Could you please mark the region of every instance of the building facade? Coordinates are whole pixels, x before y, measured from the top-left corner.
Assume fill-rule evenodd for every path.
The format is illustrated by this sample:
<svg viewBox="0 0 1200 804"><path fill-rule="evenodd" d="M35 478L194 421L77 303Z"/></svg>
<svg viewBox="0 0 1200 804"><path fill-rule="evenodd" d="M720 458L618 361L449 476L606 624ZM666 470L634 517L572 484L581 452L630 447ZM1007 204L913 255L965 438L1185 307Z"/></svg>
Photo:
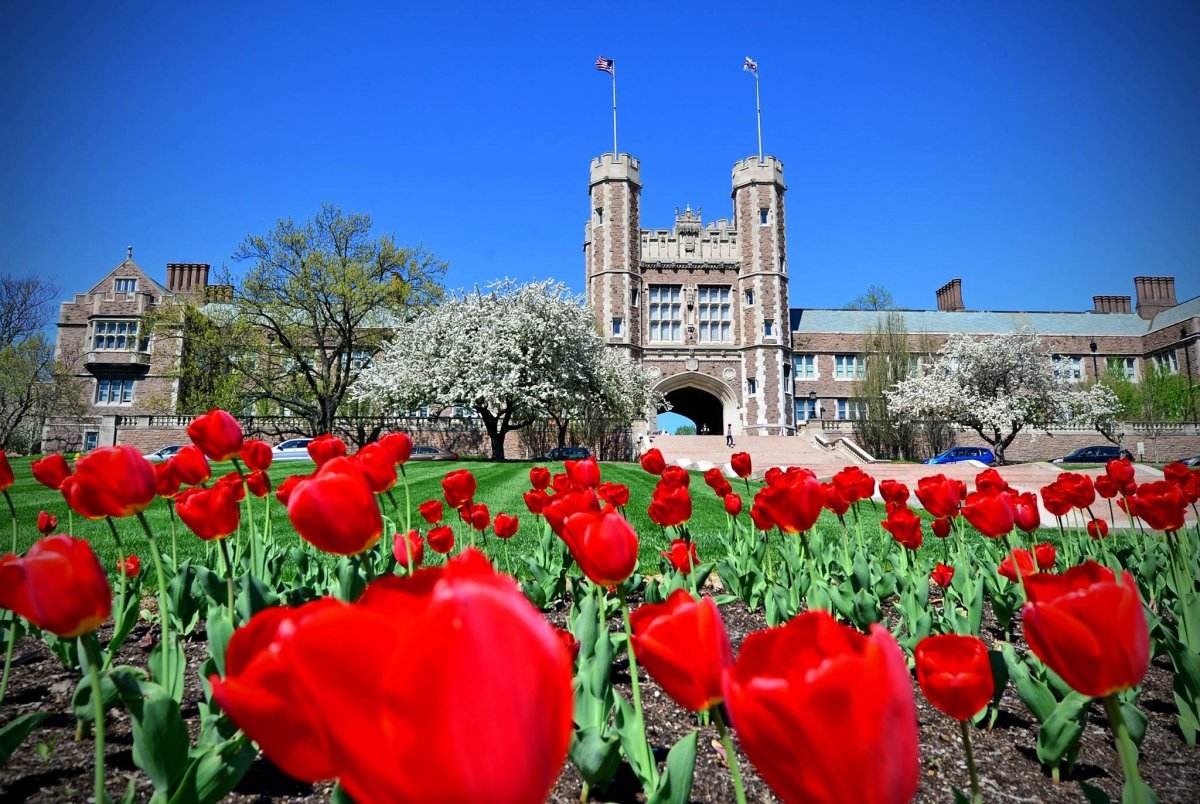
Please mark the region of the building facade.
<svg viewBox="0 0 1200 804"><path fill-rule="evenodd" d="M673 411L693 420L700 432L769 435L792 434L812 421L857 419L861 409L854 392L865 371L870 339L892 316L904 329L912 353L932 353L952 334L993 335L1029 328L1038 333L1067 378L1084 383L1113 370L1136 383L1152 366L1200 379L1200 297L1177 302L1173 276L1135 276L1133 296L1096 295L1091 310L1076 312L967 310L961 279L953 279L937 290L934 310L856 310L789 306L784 166L776 157L741 159L731 170L732 218L705 222L690 208L678 211L671 229L642 229L640 215L640 161L631 155L607 153L591 161L589 180L590 214L584 236L586 295L610 347L623 350L645 366Z"/></svg>

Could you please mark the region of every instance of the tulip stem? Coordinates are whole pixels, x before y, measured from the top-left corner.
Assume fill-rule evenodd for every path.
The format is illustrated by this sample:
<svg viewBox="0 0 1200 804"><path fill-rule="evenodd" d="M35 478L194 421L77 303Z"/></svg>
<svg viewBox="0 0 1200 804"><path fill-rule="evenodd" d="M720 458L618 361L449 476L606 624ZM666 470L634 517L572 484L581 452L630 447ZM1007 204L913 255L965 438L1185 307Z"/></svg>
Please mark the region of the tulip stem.
<svg viewBox="0 0 1200 804"><path fill-rule="evenodd" d="M746 804L746 797L739 766L730 734L727 728L720 703L710 710L712 714L714 723L718 731L730 770L735 792L737 804Z"/></svg>
<svg viewBox="0 0 1200 804"><path fill-rule="evenodd" d="M10 514L12 533L12 548L11 553L17 554L17 541L18 523L14 505L7 489L2 492Z"/></svg>
<svg viewBox="0 0 1200 804"><path fill-rule="evenodd" d="M643 739L646 763L653 786L657 788L658 774L653 752L645 733L645 725L641 698L638 667L632 640L632 630L629 607L625 599L624 589L618 587L618 593L621 606L626 640L626 646L630 671L632 694L636 720Z"/></svg>
<svg viewBox="0 0 1200 804"><path fill-rule="evenodd" d="M970 736L970 727L967 720L960 720L960 727L964 746L970 781L972 804L981 804L983 799L979 784Z"/></svg>
<svg viewBox="0 0 1200 804"><path fill-rule="evenodd" d="M405 491L405 523L406 533L411 530L411 498L409 484L404 464L400 464L399 467Z"/></svg>
<svg viewBox="0 0 1200 804"><path fill-rule="evenodd" d="M99 646L94 632L79 637L80 648L85 652L87 657L91 697L93 706L95 759L94 764L94 800L99 804L107 801L105 786L105 710L100 678L99 653Z"/></svg>
<svg viewBox="0 0 1200 804"><path fill-rule="evenodd" d="M178 569L177 546L177 533L176 520L174 506L174 500L171 498L167 498L166 501L169 513L169 517L171 528L172 552L172 563L175 568Z"/></svg>
<svg viewBox="0 0 1200 804"><path fill-rule="evenodd" d="M12 657L15 644L18 619L18 615L12 610L8 626L7 643L2 676L0 676L0 702L1 704L5 696L11 664Z"/></svg>
<svg viewBox="0 0 1200 804"><path fill-rule="evenodd" d="M155 566L162 644L160 657L162 676L162 683L168 694L174 697L174 686L173 675L168 672L171 668L171 655L169 612L165 574L163 568L162 559L156 544L149 524L143 512L138 512L137 516L147 540L150 554Z"/></svg>
<svg viewBox="0 0 1200 804"><path fill-rule="evenodd" d="M1120 701L1114 693L1103 698L1105 710L1115 739L1123 770L1125 782L1125 793L1121 799L1137 804L1149 804L1158 800L1151 789L1141 780L1137 765L1138 759L1137 750L1130 735L1122 713Z"/></svg>
<svg viewBox="0 0 1200 804"><path fill-rule="evenodd" d="M116 569L119 577L119 584L118 603L116 615L114 622L114 633L118 632L123 624L125 613L125 604L127 592L127 578L124 565L126 558L119 534L114 522L111 517L105 517L117 547L119 559ZM111 664L113 657L110 653L105 660L105 670Z"/></svg>
<svg viewBox="0 0 1200 804"><path fill-rule="evenodd" d="M218 540L222 557L226 571L227 600L230 613L230 621L235 623L235 614L234 603L235 599L232 564L228 550L227 542L224 537Z"/></svg>

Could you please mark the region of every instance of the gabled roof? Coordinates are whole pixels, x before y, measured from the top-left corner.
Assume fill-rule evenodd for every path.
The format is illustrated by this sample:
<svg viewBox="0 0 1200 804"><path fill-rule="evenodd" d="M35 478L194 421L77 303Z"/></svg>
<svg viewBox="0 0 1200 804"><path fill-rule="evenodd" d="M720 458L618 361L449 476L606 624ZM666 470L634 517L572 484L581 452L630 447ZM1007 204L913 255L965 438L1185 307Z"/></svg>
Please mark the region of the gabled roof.
<svg viewBox="0 0 1200 804"><path fill-rule="evenodd" d="M1184 321L1193 317L1200 316L1200 295L1187 300L1173 307L1158 313L1149 323L1148 331L1152 332Z"/></svg>
<svg viewBox="0 0 1200 804"><path fill-rule="evenodd" d="M100 292L109 286L114 275L122 269L134 271L137 275L155 288L164 295L173 295L168 289L152 277L133 260L132 256L127 256L124 260L108 272L94 285L86 292L90 294Z"/></svg>

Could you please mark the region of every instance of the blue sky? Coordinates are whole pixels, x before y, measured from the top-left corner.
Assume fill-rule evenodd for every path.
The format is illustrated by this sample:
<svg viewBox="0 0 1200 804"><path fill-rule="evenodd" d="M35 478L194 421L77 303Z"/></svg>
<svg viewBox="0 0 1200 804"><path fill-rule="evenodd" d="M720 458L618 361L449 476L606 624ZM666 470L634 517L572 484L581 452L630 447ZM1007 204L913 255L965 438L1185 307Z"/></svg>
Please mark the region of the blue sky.
<svg viewBox="0 0 1200 804"><path fill-rule="evenodd" d="M367 213L403 243L420 243L451 261L449 284L459 287L501 276L559 278L580 289L588 159L611 147L609 84L591 65L600 53L618 60L622 145L643 160L643 226L669 226L675 205L700 206L708 219L728 215L731 164L754 151L753 80L739 68L747 54L761 64L766 149L786 162L793 306L840 306L871 282L888 286L902 306L931 307L937 285L961 275L969 308L1086 309L1093 293L1130 293L1134 274L1174 274L1181 299L1200 293L1200 3L905 4L902 8L850 4L621 4L514 6L439 3L404 9L326 4L89 4L78 2L9 7L1 35L0 235L6 248L4 271L45 275L67 292L85 288L134 246L137 260L161 279L166 261L226 263L244 234L268 229L278 216L307 216L326 200Z"/></svg>

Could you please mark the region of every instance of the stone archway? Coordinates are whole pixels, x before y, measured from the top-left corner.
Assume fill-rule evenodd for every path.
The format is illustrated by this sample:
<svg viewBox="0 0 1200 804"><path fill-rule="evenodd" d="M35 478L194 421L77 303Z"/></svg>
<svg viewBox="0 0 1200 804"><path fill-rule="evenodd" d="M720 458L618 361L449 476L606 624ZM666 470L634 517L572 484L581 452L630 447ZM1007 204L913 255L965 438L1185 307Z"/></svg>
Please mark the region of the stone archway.
<svg viewBox="0 0 1200 804"><path fill-rule="evenodd" d="M692 420L697 425L697 432L707 432L713 435L724 435L726 426L732 424L735 435L741 432L737 401L731 389L723 382L710 376L696 372L688 372L664 378L654 389L663 395L669 405L658 412L669 410Z"/></svg>

